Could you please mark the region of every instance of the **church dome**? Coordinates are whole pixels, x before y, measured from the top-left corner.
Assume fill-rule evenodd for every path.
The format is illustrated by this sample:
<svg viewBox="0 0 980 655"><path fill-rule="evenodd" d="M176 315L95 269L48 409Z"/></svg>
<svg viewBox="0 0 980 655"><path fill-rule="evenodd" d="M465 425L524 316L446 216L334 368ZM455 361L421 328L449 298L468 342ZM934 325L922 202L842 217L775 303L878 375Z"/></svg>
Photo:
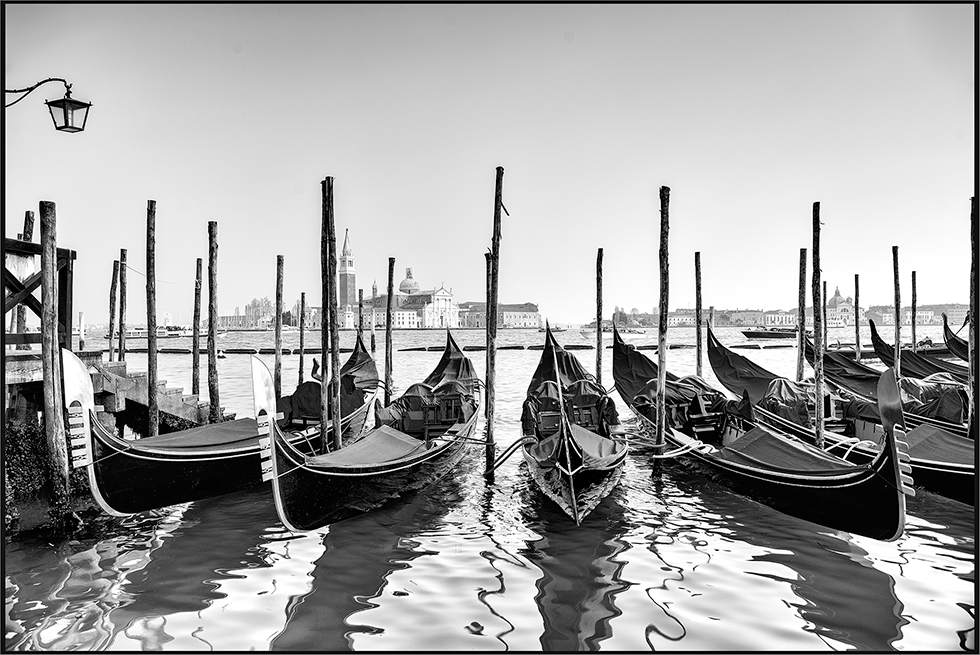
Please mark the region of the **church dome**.
<svg viewBox="0 0 980 655"><path fill-rule="evenodd" d="M418 292L420 288L419 284L412 277L412 268L406 268L406 278L399 284L399 291L404 294L412 294Z"/></svg>

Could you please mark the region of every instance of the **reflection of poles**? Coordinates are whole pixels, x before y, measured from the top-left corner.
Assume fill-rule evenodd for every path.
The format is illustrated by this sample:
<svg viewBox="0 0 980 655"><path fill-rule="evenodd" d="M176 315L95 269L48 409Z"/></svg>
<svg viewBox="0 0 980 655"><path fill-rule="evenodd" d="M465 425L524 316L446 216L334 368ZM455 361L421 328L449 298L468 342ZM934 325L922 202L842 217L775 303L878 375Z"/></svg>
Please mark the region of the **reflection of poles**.
<svg viewBox="0 0 980 655"><path fill-rule="evenodd" d="M654 448L656 457L653 463L654 473L659 474L661 469L661 457L665 445L666 413L665 392L666 380L667 318L669 287L668 237L669 229L669 187L663 186L660 189L661 218L660 223L660 241L659 252L660 274L660 296L658 328L658 374L656 415L657 419Z"/></svg>

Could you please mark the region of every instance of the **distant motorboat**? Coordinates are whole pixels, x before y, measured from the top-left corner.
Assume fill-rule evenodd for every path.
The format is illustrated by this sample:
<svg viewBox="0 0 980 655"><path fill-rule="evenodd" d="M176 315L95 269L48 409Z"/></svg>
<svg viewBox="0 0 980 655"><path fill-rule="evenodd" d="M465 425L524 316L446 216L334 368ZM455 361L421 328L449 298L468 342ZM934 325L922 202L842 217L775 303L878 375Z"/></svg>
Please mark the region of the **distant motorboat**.
<svg viewBox="0 0 980 655"><path fill-rule="evenodd" d="M149 336L149 331L144 327L142 328L130 328L125 331L125 339L147 339ZM168 330L166 327L158 327L156 331L156 338L176 338L182 336L180 333ZM111 339L116 339L120 336L117 330L112 333ZM104 338L108 339L111 337L107 334Z"/></svg>
<svg viewBox="0 0 980 655"><path fill-rule="evenodd" d="M762 328L742 330L744 336L751 339L795 339L797 334L797 329L794 327L770 327L768 328ZM813 333L808 331L808 335Z"/></svg>

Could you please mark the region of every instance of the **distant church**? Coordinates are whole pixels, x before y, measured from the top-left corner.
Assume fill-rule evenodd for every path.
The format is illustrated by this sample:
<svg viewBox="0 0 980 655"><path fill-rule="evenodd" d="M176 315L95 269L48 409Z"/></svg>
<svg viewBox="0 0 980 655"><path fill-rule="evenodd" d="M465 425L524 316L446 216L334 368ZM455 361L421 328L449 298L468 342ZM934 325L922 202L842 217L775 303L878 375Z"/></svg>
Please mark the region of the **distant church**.
<svg viewBox="0 0 980 655"><path fill-rule="evenodd" d="M357 327L358 317L358 300L354 260L349 240L349 232L345 228L345 237L341 254L338 263L338 314L341 318L341 328L352 329Z"/></svg>

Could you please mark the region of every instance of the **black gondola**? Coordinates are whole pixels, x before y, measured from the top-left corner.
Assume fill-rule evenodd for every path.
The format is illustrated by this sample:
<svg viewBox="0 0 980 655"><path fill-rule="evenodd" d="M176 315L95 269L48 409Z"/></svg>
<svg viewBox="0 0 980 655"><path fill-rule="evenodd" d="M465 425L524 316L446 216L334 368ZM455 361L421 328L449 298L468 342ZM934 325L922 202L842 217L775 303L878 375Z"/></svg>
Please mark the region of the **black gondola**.
<svg viewBox="0 0 980 655"><path fill-rule="evenodd" d="M535 485L578 525L618 483L629 448L625 430L619 421L614 402L585 370L577 359L558 344L550 329L546 325L546 339L540 360L529 385L522 413L522 453Z"/></svg>
<svg viewBox="0 0 980 655"><path fill-rule="evenodd" d="M966 339L960 337L953 333L948 324L948 318L946 312L942 313L944 336L945 343L949 351L958 358L967 362L969 361L969 345Z"/></svg>
<svg viewBox="0 0 980 655"><path fill-rule="evenodd" d="M903 348L901 351L900 374L907 376L923 379L937 373L948 373L958 382L966 384L968 379L968 367L944 360L936 356L926 355ZM894 347L888 344L880 337L873 320L869 320L872 343L876 355L885 365L890 367L894 366Z"/></svg>
<svg viewBox="0 0 980 655"><path fill-rule="evenodd" d="M447 329L447 343L440 362L423 382L413 384L387 406L376 409L376 426L348 446L319 455L310 455L295 447L274 422L269 426L267 418L274 404L269 370L259 358L252 357L252 384L261 430L269 429L263 475L272 480L276 507L281 521L290 530L313 530L328 524L378 507L392 499L423 488L452 469L461 458L478 420L479 399L478 380L472 363L461 351Z"/></svg>
<svg viewBox="0 0 980 655"><path fill-rule="evenodd" d="M255 418L243 418L135 440L120 439L102 425L96 417L92 380L85 364L68 350L62 350L65 402L71 439L72 464L75 468L86 467L93 497L106 513L122 516L238 491L261 483L259 432ZM342 429L344 434L360 432L378 387L376 366L359 337L356 347L341 369L341 393ZM295 394L280 399L277 412L288 439L299 449L314 452L323 447L317 418L315 426L307 426L319 412L320 383L306 382L298 386Z"/></svg>
<svg viewBox="0 0 980 655"><path fill-rule="evenodd" d="M944 422L934 417L936 413L953 412L953 416L961 416L965 409L958 389L934 389L935 394L925 403L912 395L925 384L917 380L903 379L898 385L913 392L903 394L904 407L935 414L932 418L904 413L908 431L901 439L908 444L912 475L916 484L926 489L971 505L976 502L975 443L966 437L962 425ZM709 328L708 335L708 355L714 374L724 387L737 396L748 394L760 420L779 429L804 439L814 439L808 407L814 405L812 385L802 385L782 378L723 346ZM856 381L852 386L866 396L840 399L831 405L836 416L825 422L824 446L826 450L855 463L869 462L879 450L885 435L877 402L877 389L870 386L871 378L882 374L837 353L824 353L825 375L839 375L843 366ZM814 352L808 341L807 355L812 364ZM848 386L833 384L846 391Z"/></svg>
<svg viewBox="0 0 980 655"><path fill-rule="evenodd" d="M905 493L913 493L907 473L908 465L899 461L907 457L889 430L882 447L869 464L854 464L768 426L759 425L747 400L732 402L695 375L681 379L669 374L664 392L668 423L663 429L667 446L674 448L673 452L732 490L752 498L786 514L831 528L886 541L901 537L905 522ZM655 429L658 366L616 335L613 346L613 375L620 394L647 430ZM887 373L881 384L888 385Z"/></svg>

